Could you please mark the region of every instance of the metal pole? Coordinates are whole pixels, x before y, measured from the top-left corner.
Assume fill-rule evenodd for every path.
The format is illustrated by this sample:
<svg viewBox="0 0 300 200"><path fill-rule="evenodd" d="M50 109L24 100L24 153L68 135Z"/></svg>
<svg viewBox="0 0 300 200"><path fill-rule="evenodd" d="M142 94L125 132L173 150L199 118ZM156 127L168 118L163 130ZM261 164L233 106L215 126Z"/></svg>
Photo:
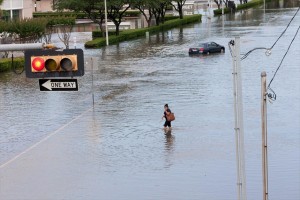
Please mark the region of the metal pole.
<svg viewBox="0 0 300 200"><path fill-rule="evenodd" d="M20 51L36 49L45 49L43 48L50 49L55 48L55 45L51 44L37 43L27 43L25 44L0 44L0 52L3 51Z"/></svg>
<svg viewBox="0 0 300 200"><path fill-rule="evenodd" d="M244 154L245 156L244 149L244 133L243 106L242 86L241 67L240 48L240 38L238 37L236 37L237 49L236 53L237 57L237 77L238 101L239 110L238 111L239 119L240 139L239 137L240 157L241 174L242 194L242 199L244 200L248 199L246 197L246 178L245 167L245 163Z"/></svg>
<svg viewBox="0 0 300 200"><path fill-rule="evenodd" d="M221 1L222 5L222 15L224 15L224 5L223 1Z"/></svg>
<svg viewBox="0 0 300 200"><path fill-rule="evenodd" d="M91 57L91 61L92 73L92 96L93 108L94 106L94 66L93 57Z"/></svg>
<svg viewBox="0 0 300 200"><path fill-rule="evenodd" d="M262 166L263 186L263 200L268 200L268 167L267 148L267 103L266 80L266 72L262 72L261 75L261 110L262 130Z"/></svg>
<svg viewBox="0 0 300 200"><path fill-rule="evenodd" d="M240 179L240 174L239 155L239 149L238 140L239 142L238 135L239 137L238 130L238 124L237 99L237 81L236 62L236 55L235 44L233 47L233 85L234 104L234 112L235 122L235 126L234 131L235 129L236 148L236 155L237 173L237 188L238 200L241 200L241 189L239 185Z"/></svg>
<svg viewBox="0 0 300 200"><path fill-rule="evenodd" d="M247 199L246 194L246 178L245 171L244 148L244 136L243 119L243 115L242 92L242 85L241 70L240 47L240 39L241 38L237 37L235 39L233 51L233 78L234 98L234 102L235 124L236 147L237 170L237 179L238 199L241 200L245 200Z"/></svg>
<svg viewBox="0 0 300 200"><path fill-rule="evenodd" d="M264 1L264 22L265 20L265 13L266 7L265 0Z"/></svg>
<svg viewBox="0 0 300 200"><path fill-rule="evenodd" d="M105 12L105 20L106 34L106 44L108 47L109 44L108 35L108 31L107 16L107 5L106 0L104 0Z"/></svg>

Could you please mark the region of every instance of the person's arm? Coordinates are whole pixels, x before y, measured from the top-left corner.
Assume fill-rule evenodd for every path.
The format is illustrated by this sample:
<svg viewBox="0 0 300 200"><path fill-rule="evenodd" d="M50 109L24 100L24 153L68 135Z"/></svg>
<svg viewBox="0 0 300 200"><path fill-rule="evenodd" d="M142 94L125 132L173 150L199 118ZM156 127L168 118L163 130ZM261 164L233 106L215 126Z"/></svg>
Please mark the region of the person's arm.
<svg viewBox="0 0 300 200"><path fill-rule="evenodd" d="M167 111L166 109L166 115L170 115L171 113L172 112L168 109Z"/></svg>

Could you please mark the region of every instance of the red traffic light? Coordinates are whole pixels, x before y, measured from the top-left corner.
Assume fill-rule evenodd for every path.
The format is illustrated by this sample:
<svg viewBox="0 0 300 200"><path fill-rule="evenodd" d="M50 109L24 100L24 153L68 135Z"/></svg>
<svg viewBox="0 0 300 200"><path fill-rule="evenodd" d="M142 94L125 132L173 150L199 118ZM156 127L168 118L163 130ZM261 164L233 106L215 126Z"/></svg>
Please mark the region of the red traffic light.
<svg viewBox="0 0 300 200"><path fill-rule="evenodd" d="M45 65L45 63L43 59L39 57L36 57L32 60L31 64L32 62L32 66L33 70L34 70L38 72L42 71L44 69Z"/></svg>

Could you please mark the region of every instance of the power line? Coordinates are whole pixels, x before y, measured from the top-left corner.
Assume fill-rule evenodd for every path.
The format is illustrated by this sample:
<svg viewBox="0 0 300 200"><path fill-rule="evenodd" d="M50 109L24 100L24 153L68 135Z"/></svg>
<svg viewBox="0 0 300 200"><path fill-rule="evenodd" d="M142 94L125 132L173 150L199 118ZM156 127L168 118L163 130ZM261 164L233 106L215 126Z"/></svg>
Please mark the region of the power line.
<svg viewBox="0 0 300 200"><path fill-rule="evenodd" d="M279 40L284 34L299 11L300 9L300 8L299 6L296 12L289 22L284 30L274 43L270 48L262 47L255 48L247 52L241 59L242 60L243 60L249 56L253 51L261 49L266 50L267 50L266 53L266 55L270 55L271 49L273 49L273 48Z"/></svg>
<svg viewBox="0 0 300 200"><path fill-rule="evenodd" d="M275 42L270 49L271 49L275 46L278 41L283 35L286 31L290 25L291 23L294 19L300 9L300 8L299 6L296 12L290 21L285 29L279 37Z"/></svg>
<svg viewBox="0 0 300 200"><path fill-rule="evenodd" d="M295 35L294 36L289 46L282 59L273 76L269 84L268 85L268 89L270 89L270 86L276 76L277 73L280 68L281 67L284 60L286 56L289 51L289 50L297 35L299 31L300 27L299 25Z"/></svg>

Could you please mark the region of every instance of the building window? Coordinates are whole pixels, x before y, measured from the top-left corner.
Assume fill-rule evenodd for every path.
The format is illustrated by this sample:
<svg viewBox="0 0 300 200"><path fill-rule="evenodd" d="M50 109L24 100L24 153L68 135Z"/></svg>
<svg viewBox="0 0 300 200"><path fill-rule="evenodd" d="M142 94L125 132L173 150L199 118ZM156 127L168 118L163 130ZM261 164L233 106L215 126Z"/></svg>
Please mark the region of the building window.
<svg viewBox="0 0 300 200"><path fill-rule="evenodd" d="M20 10L13 10L12 15L13 13L13 19L20 19Z"/></svg>
<svg viewBox="0 0 300 200"><path fill-rule="evenodd" d="M11 20L10 19L10 11L6 10L2 10L2 14L1 19L7 21Z"/></svg>

